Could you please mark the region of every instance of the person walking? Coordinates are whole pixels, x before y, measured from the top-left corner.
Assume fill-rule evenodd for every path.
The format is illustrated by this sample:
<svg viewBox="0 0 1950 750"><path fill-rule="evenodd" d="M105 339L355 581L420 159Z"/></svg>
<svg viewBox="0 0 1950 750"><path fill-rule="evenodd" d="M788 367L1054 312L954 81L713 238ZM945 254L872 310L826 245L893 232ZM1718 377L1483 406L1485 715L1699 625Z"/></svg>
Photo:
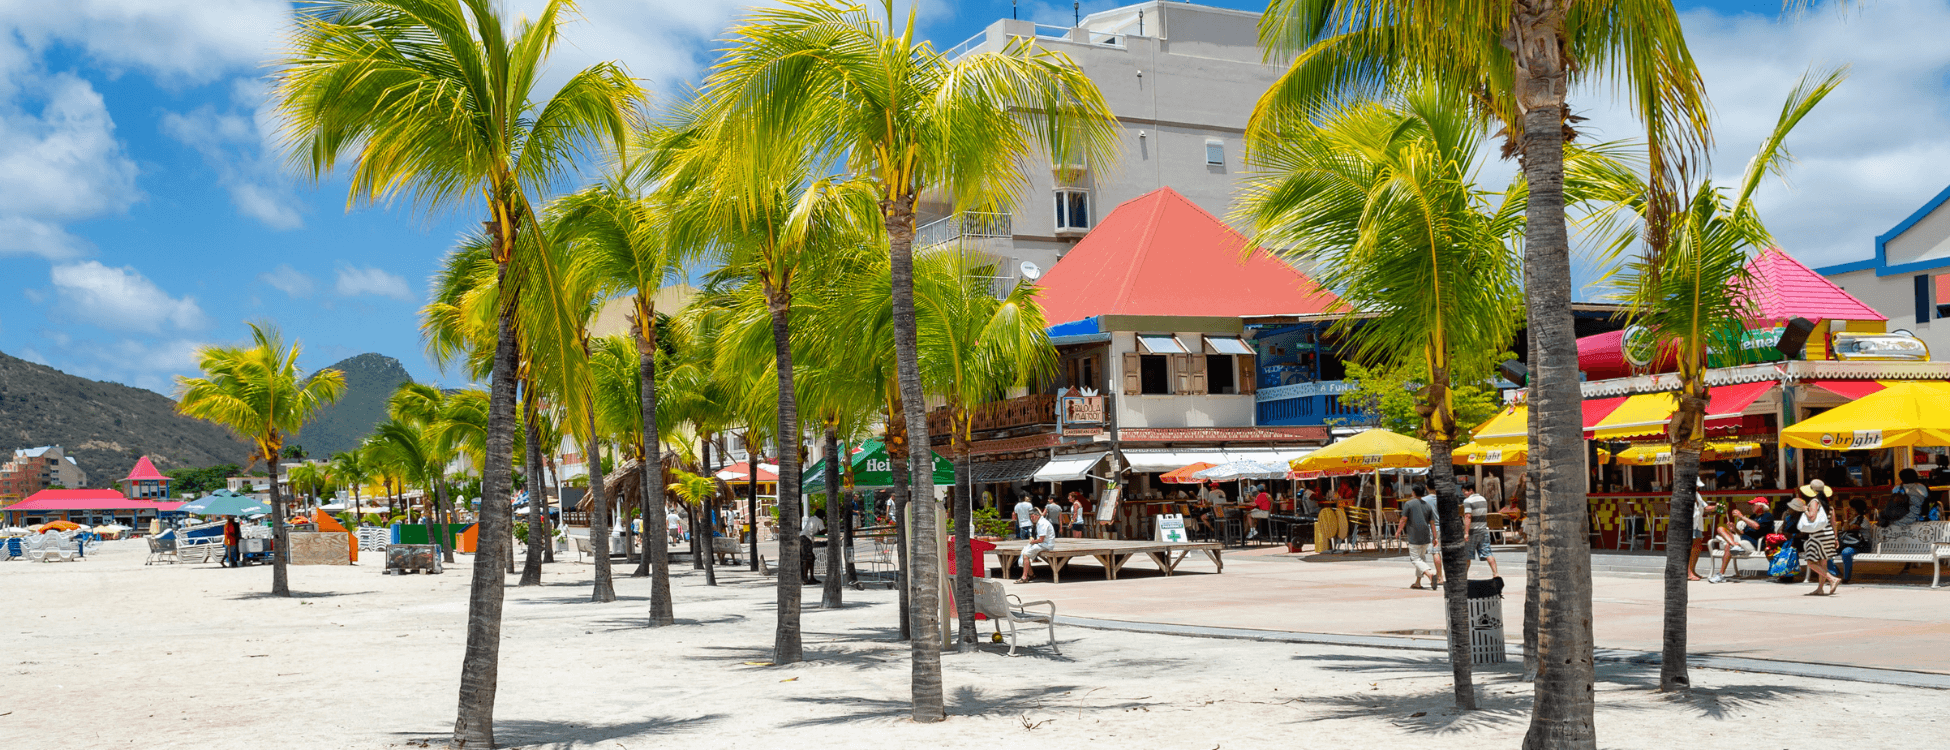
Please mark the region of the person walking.
<svg viewBox="0 0 1950 750"><path fill-rule="evenodd" d="M1017 539L1022 540L1029 539L1034 530L1034 521L1032 517L1036 512L1036 505L1026 495L1021 497L1014 507L1013 513L1017 529Z"/></svg>
<svg viewBox="0 0 1950 750"><path fill-rule="evenodd" d="M813 512L806 515L802 523L800 551L802 582L807 585L817 585L821 583L814 575L813 571L816 560L814 549L816 537L825 531L826 527L818 508L812 508ZM825 542L819 542L820 546L824 546Z"/></svg>
<svg viewBox="0 0 1950 750"><path fill-rule="evenodd" d="M1477 560L1487 561L1493 578L1501 577L1490 544L1488 520L1489 504L1487 499L1475 491L1472 478L1465 476L1459 477L1461 490L1465 495L1462 505L1465 526L1468 530L1466 549L1470 566Z"/></svg>
<svg viewBox="0 0 1950 750"><path fill-rule="evenodd" d="M1085 537L1085 509L1082 492L1072 491L1070 495L1070 506L1069 508L1071 537L1080 539Z"/></svg>
<svg viewBox="0 0 1950 750"><path fill-rule="evenodd" d="M1801 515L1796 527L1806 536L1801 548L1803 565L1809 572L1809 577L1816 580L1816 588L1807 594L1813 596L1833 595L1840 584L1840 579L1829 571L1828 560L1836 554L1837 539L1823 500L1833 495L1833 490L1818 479L1800 488L1802 495L1790 503L1790 507Z"/></svg>
<svg viewBox="0 0 1950 750"><path fill-rule="evenodd" d="M1415 576L1410 588L1423 589L1422 580L1426 575L1431 581L1430 589L1441 586L1441 575L1434 549L1434 537L1437 516L1433 495L1408 499L1401 504L1401 516L1396 533L1397 537L1404 538L1408 548L1410 561L1415 569ZM1426 485L1417 484L1411 489L1418 494L1427 494Z"/></svg>
<svg viewBox="0 0 1950 750"><path fill-rule="evenodd" d="M1021 577L1016 580L1017 583L1028 583L1034 577L1031 565L1040 554L1054 550L1056 545L1056 534L1054 524L1039 511L1032 510L1031 514L1035 536L1031 540L1023 549L1019 561L1021 568Z"/></svg>

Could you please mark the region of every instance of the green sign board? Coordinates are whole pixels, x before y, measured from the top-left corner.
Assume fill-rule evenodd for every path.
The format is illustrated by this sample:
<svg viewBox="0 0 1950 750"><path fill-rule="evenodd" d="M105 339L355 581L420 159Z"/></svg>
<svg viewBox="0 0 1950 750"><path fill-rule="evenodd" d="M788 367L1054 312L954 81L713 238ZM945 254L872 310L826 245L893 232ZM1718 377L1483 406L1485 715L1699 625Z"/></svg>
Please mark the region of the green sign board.
<svg viewBox="0 0 1950 750"><path fill-rule="evenodd" d="M881 439L870 439L860 446L860 450L850 456L855 489L883 489L892 487L891 461ZM803 469L802 492L823 492L825 488L825 462L823 459ZM951 462L935 452L933 482L936 486L953 484L954 480L954 470Z"/></svg>

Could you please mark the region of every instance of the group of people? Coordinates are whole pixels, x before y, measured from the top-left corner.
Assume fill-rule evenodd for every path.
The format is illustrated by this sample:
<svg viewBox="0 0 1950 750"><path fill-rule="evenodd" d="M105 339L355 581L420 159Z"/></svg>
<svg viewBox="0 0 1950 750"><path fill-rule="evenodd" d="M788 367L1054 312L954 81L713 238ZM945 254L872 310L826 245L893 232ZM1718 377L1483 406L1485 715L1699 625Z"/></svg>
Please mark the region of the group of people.
<svg viewBox="0 0 1950 750"><path fill-rule="evenodd" d="M1439 544L1440 524L1436 497L1423 482L1410 485L1411 497L1401 503L1399 520L1395 531L1396 537L1404 538L1415 573L1410 589L1424 589L1422 582L1425 577L1431 581L1427 589L1438 589L1443 583ZM1491 502L1483 493L1478 492L1472 477L1459 475L1457 482L1463 498L1461 505L1462 527L1467 530L1463 547L1469 563L1465 568L1465 577L1475 561L1487 561L1493 578L1500 577L1490 540L1489 518Z"/></svg>
<svg viewBox="0 0 1950 750"><path fill-rule="evenodd" d="M1718 570L1703 579L1711 583L1726 582L1726 570L1735 556L1760 552L1772 556L1791 549L1799 558L1799 566L1816 585L1809 595L1832 596L1840 585L1851 582L1855 555L1870 550L1872 528L1890 529L1940 517L1942 510L1931 505L1928 487L1913 468L1900 471L1900 482L1878 509L1867 497L1856 497L1830 511L1835 490L1818 478L1799 488L1795 497L1774 505L1761 496L1748 501L1744 510L1737 504L1724 510L1696 496L1694 511L1694 537L1689 562L1689 580L1701 580L1694 567L1710 541L1717 541L1724 552ZM1784 582L1793 582L1791 574L1778 577Z"/></svg>
<svg viewBox="0 0 1950 750"><path fill-rule="evenodd" d="M1019 559L1022 573L1016 582L1027 583L1033 578L1032 562L1042 554L1055 549L1059 529L1067 517L1069 534L1073 538L1084 538L1086 528L1086 508L1082 493L1074 491L1067 496L1067 507L1052 497L1041 508L1028 496L1022 497L1012 510L1018 540L1028 540Z"/></svg>

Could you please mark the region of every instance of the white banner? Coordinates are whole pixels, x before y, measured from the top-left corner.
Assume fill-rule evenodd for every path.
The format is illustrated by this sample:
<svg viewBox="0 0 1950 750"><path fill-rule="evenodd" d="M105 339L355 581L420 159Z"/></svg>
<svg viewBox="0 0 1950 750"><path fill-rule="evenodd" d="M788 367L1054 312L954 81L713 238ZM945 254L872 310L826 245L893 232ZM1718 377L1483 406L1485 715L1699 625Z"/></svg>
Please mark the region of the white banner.
<svg viewBox="0 0 1950 750"><path fill-rule="evenodd" d="M1256 394L1256 402L1272 401L1323 395L1338 395L1352 390L1352 385L1343 380L1319 381L1259 388Z"/></svg>

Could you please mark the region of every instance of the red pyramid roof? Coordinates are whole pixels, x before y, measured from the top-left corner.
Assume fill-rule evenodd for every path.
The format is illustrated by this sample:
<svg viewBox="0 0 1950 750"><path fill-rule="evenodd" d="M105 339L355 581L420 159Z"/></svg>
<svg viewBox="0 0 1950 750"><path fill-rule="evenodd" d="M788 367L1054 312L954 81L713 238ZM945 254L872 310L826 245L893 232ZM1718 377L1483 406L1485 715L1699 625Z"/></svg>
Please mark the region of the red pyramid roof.
<svg viewBox="0 0 1950 750"><path fill-rule="evenodd" d="M1254 315L1322 313L1338 304L1338 298L1260 247L1242 259L1248 238L1167 186L1125 203L1115 209L1040 280L1038 298L1049 326L1101 315L1195 316L1236 317Z"/></svg>
<svg viewBox="0 0 1950 750"><path fill-rule="evenodd" d="M1769 247L1749 262L1748 269L1750 274L1749 295L1756 302L1761 319L1782 320L1801 316L1817 323L1823 320L1887 320L1886 316L1860 301L1777 247Z"/></svg>
<svg viewBox="0 0 1950 750"><path fill-rule="evenodd" d="M150 480L165 481L169 479L158 471L147 455L140 457L130 473L123 481L133 481Z"/></svg>

